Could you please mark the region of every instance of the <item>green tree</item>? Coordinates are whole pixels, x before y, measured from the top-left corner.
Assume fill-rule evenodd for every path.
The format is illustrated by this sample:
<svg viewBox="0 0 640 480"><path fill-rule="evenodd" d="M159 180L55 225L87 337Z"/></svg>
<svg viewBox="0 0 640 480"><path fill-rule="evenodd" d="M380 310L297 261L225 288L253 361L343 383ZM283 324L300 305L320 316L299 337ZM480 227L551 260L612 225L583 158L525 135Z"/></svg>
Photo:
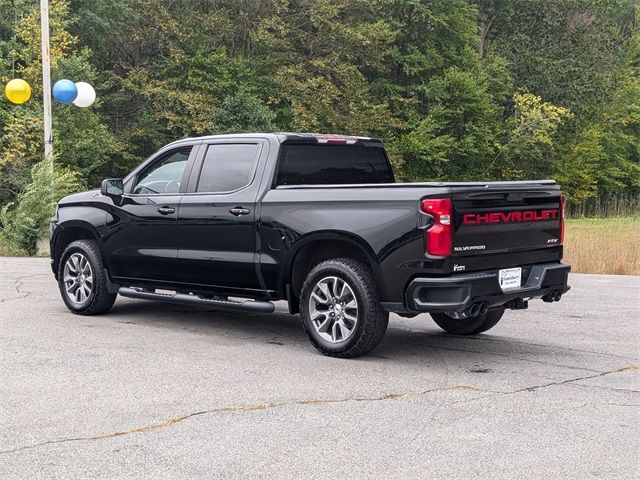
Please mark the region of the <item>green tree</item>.
<svg viewBox="0 0 640 480"><path fill-rule="evenodd" d="M451 67L442 78L436 78L424 87L425 98L430 104L423 119L418 122L416 128L402 138L400 150L405 158L407 175L413 180L450 180L483 179L490 178L488 159L493 156L496 132L495 128L497 112L486 86L477 82L476 74Z"/></svg>
<svg viewBox="0 0 640 480"><path fill-rule="evenodd" d="M78 174L56 164L50 161L44 161L33 167L31 180L22 193L18 194L16 203L8 203L0 211L0 223L2 227L0 235L8 243L31 254L35 253L36 243L48 226L50 220L56 204L60 198L83 187Z"/></svg>
<svg viewBox="0 0 640 480"><path fill-rule="evenodd" d="M272 17L265 19L260 30L257 45L260 50L270 49L277 65L274 74L274 92L270 100L281 112L285 122L294 130L330 132L384 134L397 123L389 108L389 98L377 91L376 81L388 74L388 62L394 35L389 22L384 19L384 12L387 2L382 0L356 0L348 2L333 0L309 0L302 2L279 2L279 8Z"/></svg>
<svg viewBox="0 0 640 480"><path fill-rule="evenodd" d="M514 95L514 107L513 116L505 121L505 136L491 164L497 177L506 179L541 178L548 175L552 168L552 161L557 155L558 142L557 135L559 127L573 116L567 108L556 106L548 102L543 102L539 96L527 93Z"/></svg>
<svg viewBox="0 0 640 480"><path fill-rule="evenodd" d="M215 114L214 121L216 131L221 133L232 132L269 132L274 130L275 113L256 97L246 93L239 93L225 97L221 105L217 107Z"/></svg>

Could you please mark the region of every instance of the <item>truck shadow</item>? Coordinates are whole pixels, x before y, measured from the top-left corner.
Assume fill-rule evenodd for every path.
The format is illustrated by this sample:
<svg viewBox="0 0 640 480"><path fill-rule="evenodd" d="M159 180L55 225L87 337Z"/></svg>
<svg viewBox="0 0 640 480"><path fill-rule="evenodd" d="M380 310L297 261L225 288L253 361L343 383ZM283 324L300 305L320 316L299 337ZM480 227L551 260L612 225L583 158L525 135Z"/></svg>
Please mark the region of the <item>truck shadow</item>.
<svg viewBox="0 0 640 480"><path fill-rule="evenodd" d="M302 327L299 315L291 316L279 304L275 313L266 315L243 312L229 312L197 307L189 307L128 299L118 302L107 316L113 323L161 327L176 331L186 331L203 335L217 337L216 343L228 345L254 343L308 350L310 354L316 354ZM542 362L561 353L563 357L583 356L590 353L572 349L558 344L540 344L523 341L493 333L469 337L451 335L441 331L431 320L428 314L409 320L392 317L387 333L381 344L372 352L356 361L374 361L378 359L389 359L394 361L425 359L445 356L452 360L472 363L480 357L490 356L511 358L524 357L529 361Z"/></svg>

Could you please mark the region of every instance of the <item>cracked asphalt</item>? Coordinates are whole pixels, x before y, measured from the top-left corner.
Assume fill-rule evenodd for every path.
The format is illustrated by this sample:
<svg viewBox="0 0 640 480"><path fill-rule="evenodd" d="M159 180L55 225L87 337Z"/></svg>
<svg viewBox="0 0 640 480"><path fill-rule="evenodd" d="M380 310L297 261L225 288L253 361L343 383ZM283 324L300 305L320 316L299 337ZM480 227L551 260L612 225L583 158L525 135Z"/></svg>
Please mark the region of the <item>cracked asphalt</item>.
<svg viewBox="0 0 640 480"><path fill-rule="evenodd" d="M408 320L393 315L385 341L369 356L349 361L323 357L310 346L297 317L288 316L283 303L273 315L227 313L119 298L111 313L95 317L74 316L64 308L46 259L0 258L0 479L170 478L273 479L379 478L636 479L640 468L640 277L571 274L572 291L558 304L532 302L529 310L509 312L493 331L468 339L442 333L427 315Z"/></svg>

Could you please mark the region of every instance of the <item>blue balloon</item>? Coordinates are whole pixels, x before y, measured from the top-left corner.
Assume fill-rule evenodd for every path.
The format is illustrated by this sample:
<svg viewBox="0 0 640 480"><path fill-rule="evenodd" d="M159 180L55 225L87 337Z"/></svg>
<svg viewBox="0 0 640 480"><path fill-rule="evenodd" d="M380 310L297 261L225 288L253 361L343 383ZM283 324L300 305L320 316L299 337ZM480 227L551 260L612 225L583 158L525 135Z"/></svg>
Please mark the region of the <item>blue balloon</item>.
<svg viewBox="0 0 640 480"><path fill-rule="evenodd" d="M67 79L63 79L56 82L53 87L53 96L55 100L63 104L71 104L76 98L78 94L78 90L74 82Z"/></svg>

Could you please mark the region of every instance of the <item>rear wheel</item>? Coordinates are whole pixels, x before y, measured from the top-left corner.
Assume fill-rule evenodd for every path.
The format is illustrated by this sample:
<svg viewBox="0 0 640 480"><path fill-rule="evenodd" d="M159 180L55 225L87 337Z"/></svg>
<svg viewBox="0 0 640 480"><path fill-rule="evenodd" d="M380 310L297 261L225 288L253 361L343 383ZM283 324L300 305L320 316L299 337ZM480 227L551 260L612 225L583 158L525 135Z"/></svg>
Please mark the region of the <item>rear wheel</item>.
<svg viewBox="0 0 640 480"><path fill-rule="evenodd" d="M62 255L58 270L58 284L64 302L68 309L74 313L84 315L91 315L103 313L109 310L115 301L117 294L109 293L107 280L100 253L96 242L89 240L78 240L69 244Z"/></svg>
<svg viewBox="0 0 640 480"><path fill-rule="evenodd" d="M313 345L321 352L326 355L344 358L356 357L368 352L377 346L385 334L388 323L388 313L382 309L376 287L369 268L361 262L351 259L331 259L323 262L314 267L308 275L303 285L301 299L301 315L304 327Z"/></svg>
<svg viewBox="0 0 640 480"><path fill-rule="evenodd" d="M437 325L448 333L459 335L473 335L484 332L492 328L499 322L502 317L504 312L504 308L490 311L483 315L479 315L463 319L455 319L444 313L432 313L431 316Z"/></svg>

